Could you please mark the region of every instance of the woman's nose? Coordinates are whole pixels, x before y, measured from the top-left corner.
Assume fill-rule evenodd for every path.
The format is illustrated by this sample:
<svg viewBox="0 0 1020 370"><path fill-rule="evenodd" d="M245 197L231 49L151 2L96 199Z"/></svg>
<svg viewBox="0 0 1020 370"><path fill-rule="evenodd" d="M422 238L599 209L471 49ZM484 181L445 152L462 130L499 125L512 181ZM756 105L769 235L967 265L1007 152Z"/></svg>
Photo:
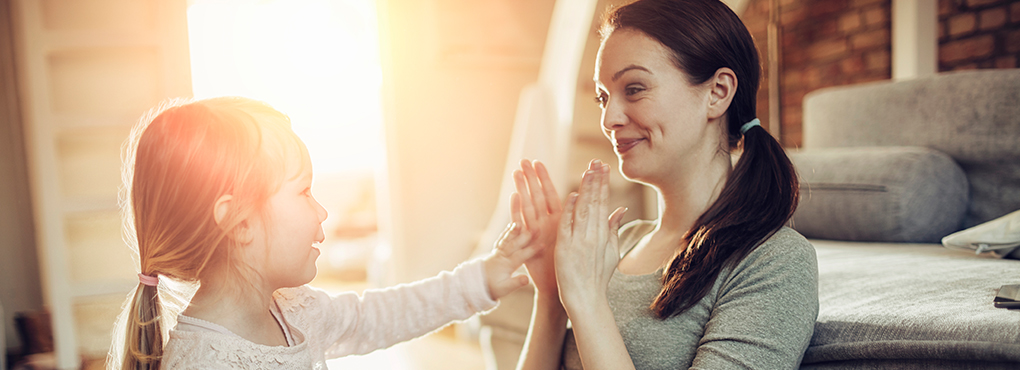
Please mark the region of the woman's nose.
<svg viewBox="0 0 1020 370"><path fill-rule="evenodd" d="M626 124L627 118L622 109L618 105L611 102L607 102L606 106L603 110L602 121L603 130L608 133L618 129Z"/></svg>

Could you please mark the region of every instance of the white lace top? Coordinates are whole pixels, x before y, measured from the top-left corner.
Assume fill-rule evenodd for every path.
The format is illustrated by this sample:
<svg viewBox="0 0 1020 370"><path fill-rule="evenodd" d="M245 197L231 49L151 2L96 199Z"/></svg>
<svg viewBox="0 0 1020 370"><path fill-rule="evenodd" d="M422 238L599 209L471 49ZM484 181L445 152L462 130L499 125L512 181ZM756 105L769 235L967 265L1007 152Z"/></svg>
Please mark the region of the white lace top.
<svg viewBox="0 0 1020 370"><path fill-rule="evenodd" d="M289 346L265 346L248 341L215 324L184 316L178 318L178 327L170 331L162 362L163 369L326 369L325 359L355 354L364 354L429 333L453 321L467 319L476 313L492 309L497 305L487 290L480 259L460 265L452 272L444 272L432 278L379 290L366 290L362 296L352 292L332 296L309 286L281 289L273 294L279 313L277 317L288 336Z"/></svg>

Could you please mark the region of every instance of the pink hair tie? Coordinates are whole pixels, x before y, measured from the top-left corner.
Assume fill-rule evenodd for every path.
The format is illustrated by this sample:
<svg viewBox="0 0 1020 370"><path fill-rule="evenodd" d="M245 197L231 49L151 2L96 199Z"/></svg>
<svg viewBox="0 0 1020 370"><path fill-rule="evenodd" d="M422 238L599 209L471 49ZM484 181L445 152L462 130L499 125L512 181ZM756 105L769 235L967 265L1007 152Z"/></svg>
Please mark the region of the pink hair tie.
<svg viewBox="0 0 1020 370"><path fill-rule="evenodd" d="M141 273L138 274L139 281L141 284L152 287L156 287L158 284L158 277L156 276L148 276Z"/></svg>

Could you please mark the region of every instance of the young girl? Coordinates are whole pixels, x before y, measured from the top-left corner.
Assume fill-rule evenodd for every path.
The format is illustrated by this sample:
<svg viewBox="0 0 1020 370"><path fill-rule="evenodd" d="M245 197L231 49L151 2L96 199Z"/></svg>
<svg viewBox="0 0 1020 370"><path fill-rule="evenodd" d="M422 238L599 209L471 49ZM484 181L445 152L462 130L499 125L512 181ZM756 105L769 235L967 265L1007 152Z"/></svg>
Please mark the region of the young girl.
<svg viewBox="0 0 1020 370"><path fill-rule="evenodd" d="M325 369L325 359L352 354L363 354L426 334L455 320L461 320L496 306L495 300L528 283L527 277L511 275L537 249L528 246L528 237L511 224L490 255L432 278L392 288L332 296L305 285L316 275L315 261L320 252L313 244L324 240L321 224L327 217L326 211L311 195L312 168L306 148L290 128L289 118L263 103L243 98L217 98L191 102L175 102L154 110L132 131L126 154L124 211L129 242L137 249L140 266L139 285L127 300L108 363L111 369ZM183 298L183 313L173 307L174 293ZM185 289L198 286L189 301Z"/></svg>

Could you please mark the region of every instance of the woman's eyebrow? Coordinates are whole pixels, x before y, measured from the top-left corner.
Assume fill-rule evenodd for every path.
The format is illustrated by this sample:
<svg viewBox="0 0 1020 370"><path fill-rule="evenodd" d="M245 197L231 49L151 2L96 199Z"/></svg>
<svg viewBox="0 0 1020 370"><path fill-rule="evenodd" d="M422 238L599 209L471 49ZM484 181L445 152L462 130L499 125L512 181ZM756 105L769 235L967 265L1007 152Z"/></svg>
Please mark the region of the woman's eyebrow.
<svg viewBox="0 0 1020 370"><path fill-rule="evenodd" d="M618 80L625 72L632 70L641 70L651 74L651 71L641 66L635 65L634 66L633 64L626 67L615 73L612 77L612 81L614 82Z"/></svg>

